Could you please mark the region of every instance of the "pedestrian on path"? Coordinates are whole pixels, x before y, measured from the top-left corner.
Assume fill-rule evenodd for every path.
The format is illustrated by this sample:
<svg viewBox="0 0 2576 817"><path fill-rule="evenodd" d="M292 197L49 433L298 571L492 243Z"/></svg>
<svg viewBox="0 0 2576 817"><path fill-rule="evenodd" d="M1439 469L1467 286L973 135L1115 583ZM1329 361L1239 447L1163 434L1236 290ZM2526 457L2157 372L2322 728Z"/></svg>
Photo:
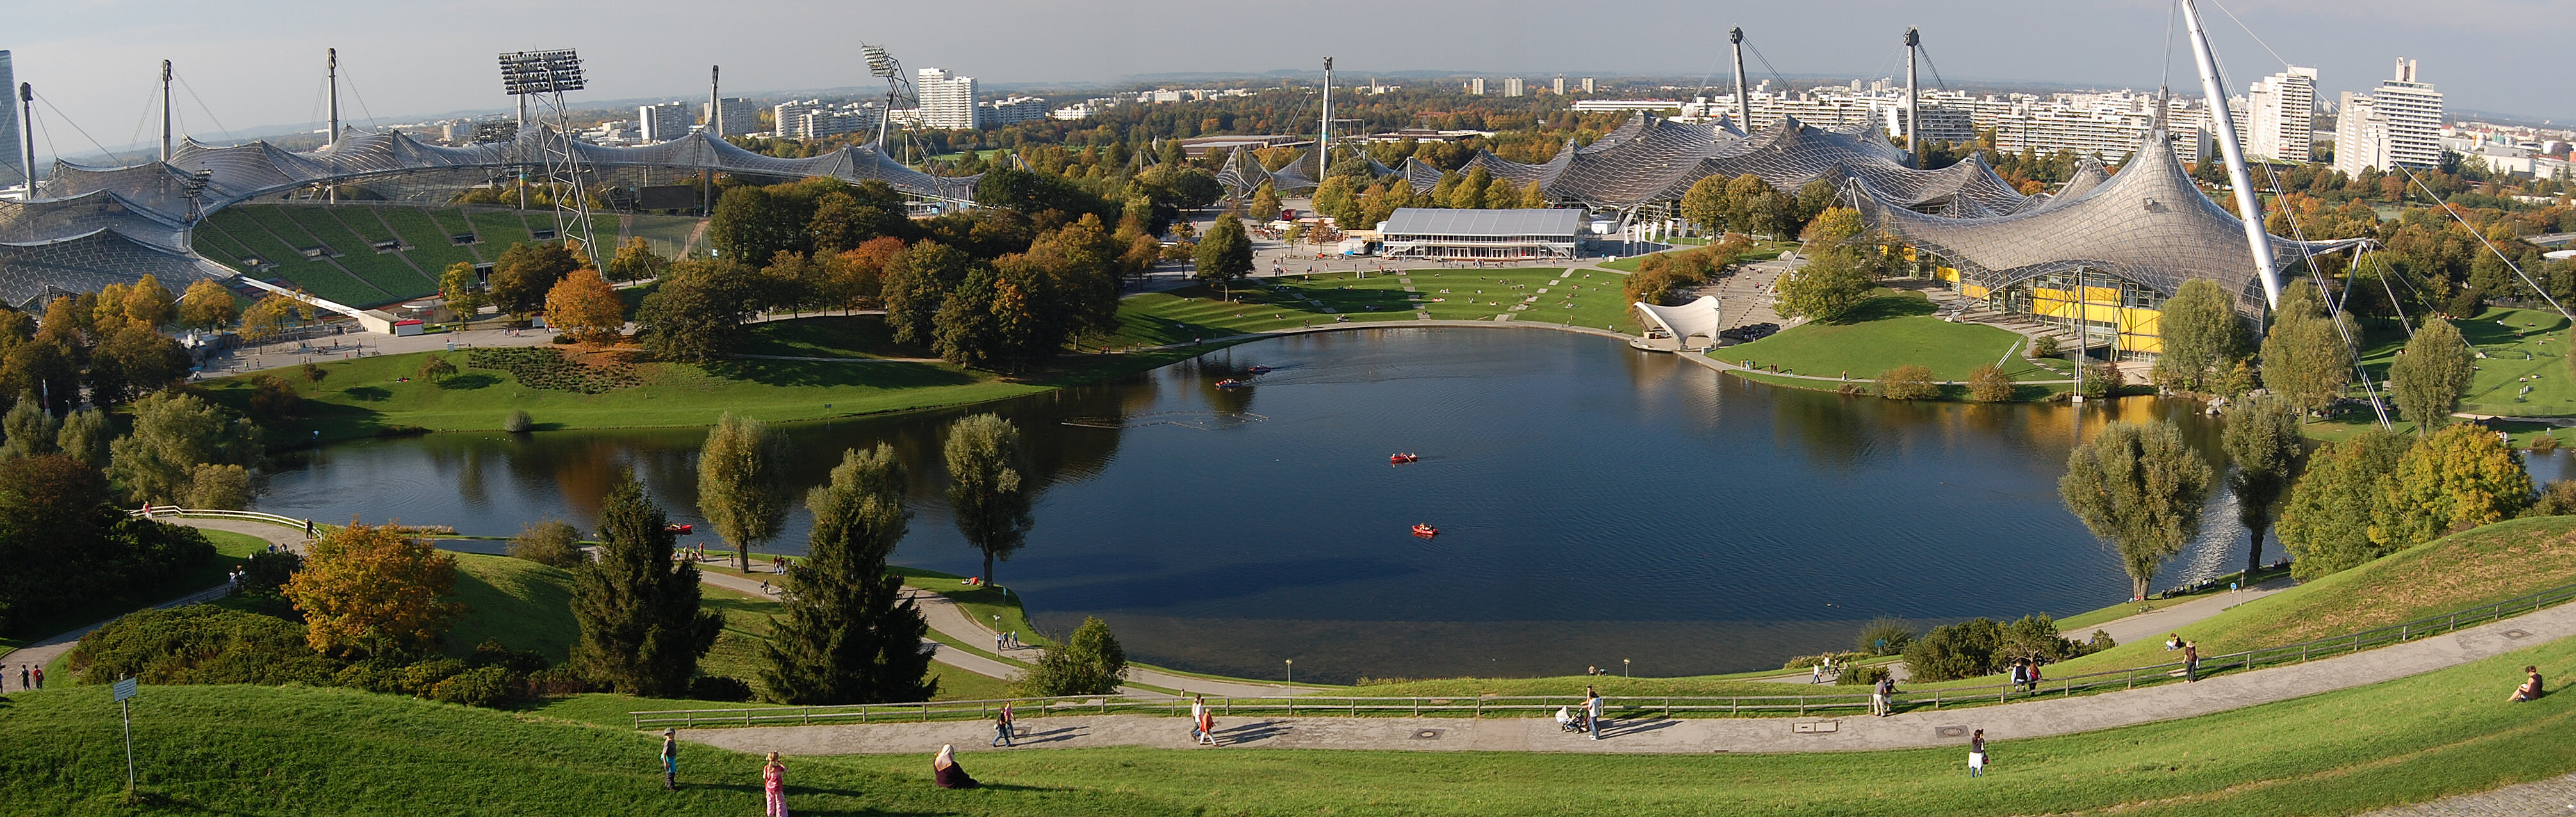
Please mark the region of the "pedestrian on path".
<svg viewBox="0 0 2576 817"><path fill-rule="evenodd" d="M678 748L675 729L667 728L663 733L664 741L659 755L665 769L665 790L676 790L676 767Z"/></svg>
<svg viewBox="0 0 2576 817"><path fill-rule="evenodd" d="M1823 671L1823 666L1821 662L1817 662L1811 665L1811 684L1821 684Z"/></svg>
<svg viewBox="0 0 2576 817"><path fill-rule="evenodd" d="M784 768L779 752L773 751L767 755L767 762L762 771L765 799L765 808L764 817L788 817L789 813L785 804L783 778Z"/></svg>
<svg viewBox="0 0 2576 817"><path fill-rule="evenodd" d="M1880 677L1875 687L1873 698L1873 706L1874 712L1877 716L1884 717L1892 714L1892 696L1895 689L1893 683L1892 674L1885 674Z"/></svg>
<svg viewBox="0 0 2576 817"><path fill-rule="evenodd" d="M995 724L995 734L991 746L1008 746L1013 745L1014 734L1013 711L1013 703L1005 702L997 713Z"/></svg>
<svg viewBox="0 0 2576 817"><path fill-rule="evenodd" d="M35 690L41 690L44 688L45 676L45 671L42 665L34 668L32 675Z"/></svg>
<svg viewBox="0 0 2576 817"><path fill-rule="evenodd" d="M1202 745L1218 745L1213 733L1213 713L1204 700L1204 694L1195 697L1192 707L1192 719L1194 731L1197 737L1197 742Z"/></svg>
<svg viewBox="0 0 2576 817"><path fill-rule="evenodd" d="M21 690L31 690L34 688L31 682L29 666L25 664L21 664Z"/></svg>
<svg viewBox="0 0 2576 817"><path fill-rule="evenodd" d="M1973 732L1968 760L1968 767L1972 778L1981 777L1982 771L1986 764L1986 743L1982 729Z"/></svg>
<svg viewBox="0 0 2576 817"><path fill-rule="evenodd" d="M2197 665L2199 658L2197 652L2196 642L2187 642L2184 646L2184 660L2183 660L2186 682L2196 682Z"/></svg>
<svg viewBox="0 0 2576 817"><path fill-rule="evenodd" d="M1586 693L1586 712L1590 739L1596 741L1601 739L1602 724L1604 712L1604 701L1593 687L1587 686Z"/></svg>

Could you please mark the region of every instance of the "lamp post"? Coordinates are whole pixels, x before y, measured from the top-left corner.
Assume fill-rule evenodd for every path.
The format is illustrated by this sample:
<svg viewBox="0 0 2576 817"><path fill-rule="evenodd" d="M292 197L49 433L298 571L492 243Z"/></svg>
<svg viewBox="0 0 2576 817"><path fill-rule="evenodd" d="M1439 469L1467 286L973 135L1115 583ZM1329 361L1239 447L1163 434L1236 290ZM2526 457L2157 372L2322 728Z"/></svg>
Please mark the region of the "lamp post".
<svg viewBox="0 0 2576 817"><path fill-rule="evenodd" d="M1623 668L1623 678L1633 677L1630 674L1630 668L1631 660L1626 658L1622 658Z"/></svg>

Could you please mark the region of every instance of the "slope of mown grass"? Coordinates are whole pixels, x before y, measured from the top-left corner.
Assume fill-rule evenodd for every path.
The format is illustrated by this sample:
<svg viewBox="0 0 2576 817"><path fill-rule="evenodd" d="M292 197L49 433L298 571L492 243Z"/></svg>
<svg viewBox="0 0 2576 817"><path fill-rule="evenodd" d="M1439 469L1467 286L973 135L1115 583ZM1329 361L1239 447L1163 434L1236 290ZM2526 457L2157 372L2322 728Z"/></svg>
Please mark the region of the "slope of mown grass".
<svg viewBox="0 0 2576 817"><path fill-rule="evenodd" d="M968 741L962 760L987 788L952 792L931 787L924 755L790 758L790 807L800 814L1154 815L1172 814L1659 815L2347 814L2558 775L2576 767L2563 734L2576 724L2576 695L2514 705L2497 700L2523 663L2562 667L2576 660L2576 642L2561 641L2413 678L2196 718L2078 735L2021 740L1998 734L1986 778L1967 778L1957 748L1818 754L1619 755L1457 752L1194 750L1150 748L988 751ZM693 745L683 747L681 792L660 791L652 736L618 728L328 688L148 687L134 707L135 753L148 812L166 814L743 814L757 803L757 758ZM18 815L122 814L123 758L114 705L93 687L13 695L0 722L0 797Z"/></svg>
<svg viewBox="0 0 2576 817"><path fill-rule="evenodd" d="M1906 363L1929 366L1937 380L1965 380L1978 365L1999 364L2014 380L2058 380L2067 376L2033 363L2018 351L2025 338L2015 333L1987 326L1947 322L1930 316L1935 307L1918 293L1883 294L1861 307L1859 320L1842 324L1806 323L1754 342L1723 348L1714 354L1730 362L1750 360L1757 366L1775 366L1794 374L1836 377L1847 373L1852 380L1874 380L1884 371Z"/></svg>
<svg viewBox="0 0 2576 817"><path fill-rule="evenodd" d="M2571 378L2566 362L2569 323L2566 318L2550 310L2491 308L2472 319L2451 321L2474 350L2487 356L2475 361L2477 369L2461 400L2461 412L2515 416L2576 416L2576 378ZM2375 330L2368 334L2372 345L2363 353L2362 362L2376 380L2388 380L2388 368L2409 338L2403 330Z"/></svg>

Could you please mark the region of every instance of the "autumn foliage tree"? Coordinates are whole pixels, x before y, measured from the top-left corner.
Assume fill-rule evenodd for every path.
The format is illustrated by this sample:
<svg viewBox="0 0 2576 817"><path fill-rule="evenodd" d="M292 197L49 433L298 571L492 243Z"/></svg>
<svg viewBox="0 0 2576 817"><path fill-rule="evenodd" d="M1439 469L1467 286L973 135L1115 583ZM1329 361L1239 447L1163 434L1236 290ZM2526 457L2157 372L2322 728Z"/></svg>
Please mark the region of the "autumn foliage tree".
<svg viewBox="0 0 2576 817"><path fill-rule="evenodd" d="M591 343L609 343L619 338L626 321L623 304L617 293L597 270L585 267L573 272L554 285L545 299L548 324L581 341Z"/></svg>
<svg viewBox="0 0 2576 817"><path fill-rule="evenodd" d="M310 544L303 568L292 575L281 591L305 617L308 645L325 654L361 657L395 655L430 647L445 630L451 617L465 608L445 598L455 591L455 559L432 548L426 540L394 527L353 523L324 534Z"/></svg>

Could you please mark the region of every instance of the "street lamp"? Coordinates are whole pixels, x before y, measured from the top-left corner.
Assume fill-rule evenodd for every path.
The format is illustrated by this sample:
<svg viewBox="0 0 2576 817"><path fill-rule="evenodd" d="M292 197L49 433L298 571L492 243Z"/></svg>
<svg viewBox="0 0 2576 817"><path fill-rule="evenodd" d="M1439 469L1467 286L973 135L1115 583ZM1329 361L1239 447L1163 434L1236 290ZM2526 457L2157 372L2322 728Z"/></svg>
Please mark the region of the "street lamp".
<svg viewBox="0 0 2576 817"><path fill-rule="evenodd" d="M1294 693L1293 680L1293 659L1283 659L1286 666L1287 680L1287 695L1288 699L1287 708L1290 715L1294 715L1294 708L1293 697Z"/></svg>
<svg viewBox="0 0 2576 817"><path fill-rule="evenodd" d="M1629 667L1631 660L1626 658L1622 658L1623 668L1623 678L1633 677L1630 674Z"/></svg>

